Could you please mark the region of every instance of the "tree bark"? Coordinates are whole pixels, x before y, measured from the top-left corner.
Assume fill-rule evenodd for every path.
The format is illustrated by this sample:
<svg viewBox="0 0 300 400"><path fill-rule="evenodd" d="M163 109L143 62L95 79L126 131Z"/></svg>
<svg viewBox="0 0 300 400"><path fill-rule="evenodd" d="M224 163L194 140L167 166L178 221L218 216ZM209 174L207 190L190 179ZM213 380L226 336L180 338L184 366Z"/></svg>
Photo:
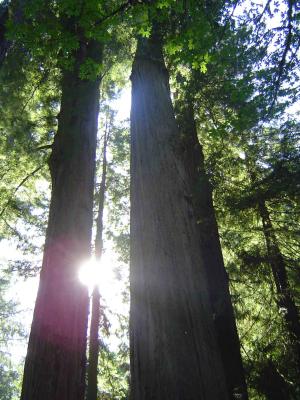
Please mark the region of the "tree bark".
<svg viewBox="0 0 300 400"><path fill-rule="evenodd" d="M82 46L76 55L77 66L73 72L68 71L63 73L61 106L58 129L49 163L52 180L52 193L43 262L38 293L34 313L25 365L21 400L80 400L84 399L86 355L86 338L88 311L88 290L78 280L78 269L82 260L87 259L90 255L91 234L93 219L93 198L97 125L99 101L99 80L92 81L82 80L78 77L79 67L87 55L101 61L101 46L94 41L89 44Z"/></svg>
<svg viewBox="0 0 300 400"><path fill-rule="evenodd" d="M215 335L205 273L197 230L196 219L190 199L190 190L188 178L181 157L178 152L178 143L180 136L175 119L169 91L168 76L164 62L159 38L153 35L151 39L140 39L132 71L131 148L131 263L130 274L131 296L130 325L131 357L131 400L138 400L206 400L227 399L224 374Z"/></svg>
<svg viewBox="0 0 300 400"><path fill-rule="evenodd" d="M200 245L208 280L209 293L213 311L215 328L217 333L217 338L225 372L229 398L233 400L237 398L246 400L248 398L240 350L240 344L235 321L235 318L230 296L227 273L225 269L220 242L217 223L213 203L212 191L208 177L205 170L203 151L198 139L193 106L187 93L181 104L177 103L177 119L181 132L182 143L181 143L184 162L185 167L189 177L192 190L192 194L191 199L194 207L200 238Z"/></svg>
<svg viewBox="0 0 300 400"><path fill-rule="evenodd" d="M267 360L267 362L261 367L259 378L257 382L257 388L260 393L264 394L267 400L290 400L291 398L289 392L289 388L287 383L278 371L275 365L271 360Z"/></svg>
<svg viewBox="0 0 300 400"><path fill-rule="evenodd" d="M87 395L87 400L97 400L98 384L97 386L99 350L100 352L99 340L100 308L100 301L101 297L98 285L95 285L92 294L92 308L90 329L89 352L89 360L87 374L88 372ZM106 125L104 136L102 170L102 174L99 192L97 222L95 244L95 259L100 263L102 255L103 245L103 216L106 187L107 165L107 157L106 157L108 137L107 123Z"/></svg>
<svg viewBox="0 0 300 400"><path fill-rule="evenodd" d="M258 205L260 216L262 221L263 229L267 250L269 262L272 270L272 273L275 284L278 297L278 305L282 310L284 314L284 317L291 341L294 346L296 353L296 359L298 367L298 371L300 372L300 326L298 310L293 297L289 283L284 259L281 253L270 217L269 211L263 199Z"/></svg>

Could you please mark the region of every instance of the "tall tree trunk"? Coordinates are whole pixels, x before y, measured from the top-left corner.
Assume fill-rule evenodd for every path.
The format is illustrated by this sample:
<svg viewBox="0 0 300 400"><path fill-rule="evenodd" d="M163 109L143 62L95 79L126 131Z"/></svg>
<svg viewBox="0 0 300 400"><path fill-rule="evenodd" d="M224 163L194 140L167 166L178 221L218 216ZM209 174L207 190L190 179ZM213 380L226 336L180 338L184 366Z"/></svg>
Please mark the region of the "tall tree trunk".
<svg viewBox="0 0 300 400"><path fill-rule="evenodd" d="M204 158L202 147L199 142L197 132L193 107L191 100L187 93L182 102L177 104L177 119L181 132L184 164L189 177L192 190L192 194L191 199L194 207L200 238L200 243L201 251L207 275L209 292L213 311L215 328L217 333L217 338L224 367L229 398L233 400L237 398L242 399L248 398L240 350L240 344L236 326L234 313L230 296L227 273L225 269L219 237L217 223L214 210L211 186L205 171Z"/></svg>
<svg viewBox="0 0 300 400"><path fill-rule="evenodd" d="M98 335L99 331L100 315L100 295L99 286L95 284L92 295L92 309L90 329L89 352L88 372L87 395L87 400L97 400L97 391L98 387L97 383L99 350L99 339ZM103 215L106 187L107 165L107 157L106 157L108 137L108 126L106 125L104 136L102 168L102 174L99 192L98 203L98 209L95 244L95 259L100 263L103 247Z"/></svg>
<svg viewBox="0 0 300 400"><path fill-rule="evenodd" d="M267 360L265 364L262 367L259 372L259 378L257 382L257 387L258 391L264 395L267 400L290 400L291 398L289 393L289 389L288 384L277 370L276 366L271 360Z"/></svg>
<svg viewBox="0 0 300 400"><path fill-rule="evenodd" d="M99 80L92 81L82 80L78 77L78 68L72 72L64 72L62 84L62 98L58 129L49 163L52 180L52 191L48 226L39 288L34 313L25 365L21 400L80 400L84 399L86 355L86 337L88 313L88 297L87 288L80 283L77 275L80 262L90 256L91 235L93 219L93 198L97 125L99 102ZM79 67L86 55L97 61L101 60L101 47L97 42L92 42L80 50L76 56Z"/></svg>
<svg viewBox="0 0 300 400"><path fill-rule="evenodd" d="M264 201L263 200L258 203L260 216L263 224L263 231L266 243L269 263L270 263L278 297L278 306L283 309L284 316L290 338L296 350L296 359L299 371L300 371L300 326L298 310L294 300L292 294L288 279L285 262L280 250L278 243L270 217L269 211Z"/></svg>
<svg viewBox="0 0 300 400"><path fill-rule="evenodd" d="M180 136L176 123L170 96L167 71L164 62L159 38L153 35L151 39L139 39L132 72L131 147L131 267L130 274L131 296L130 325L131 355L131 400L138 400L205 400L228 399L223 369L216 340L205 273L197 230L196 219L190 199L191 193L187 175L178 148Z"/></svg>

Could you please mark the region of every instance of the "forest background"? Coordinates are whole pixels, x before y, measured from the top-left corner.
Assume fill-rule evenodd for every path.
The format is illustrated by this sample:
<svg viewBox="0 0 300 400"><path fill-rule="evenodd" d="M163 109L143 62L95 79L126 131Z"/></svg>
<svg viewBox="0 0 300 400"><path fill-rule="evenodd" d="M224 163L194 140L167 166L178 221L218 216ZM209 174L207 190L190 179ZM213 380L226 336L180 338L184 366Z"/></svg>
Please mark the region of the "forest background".
<svg viewBox="0 0 300 400"><path fill-rule="evenodd" d="M152 29L149 12L164 26L164 52L170 77L171 95L179 121L183 103L192 102L199 139L203 149L206 173L210 179L225 264L229 279L231 295L237 322L250 399L299 399L299 287L299 194L300 188L299 135L299 6L296 1L234 2L182 2L167 0L148 2L100 2L89 0L81 17L81 25L86 32L103 43L104 62L96 63L89 59L81 68L81 78L93 80L101 76L101 94L97 148L97 177L95 187L95 221L97 217L97 194L100 188L105 132L110 135L107 144L107 177L104 218L104 251L99 276L101 299L99 382L99 399L128 399L129 375L128 335L129 191L130 174L129 167L129 80L137 36L149 37ZM1 112L0 131L0 233L1 237L0 326L0 398L19 399L24 359L34 303L34 286L40 270L49 206L51 181L47 165L57 127L61 93L60 70L72 68L72 53L77 44L70 32L57 22L57 16L78 18L78 3L70 1L52 2L36 1L2 1L0 5L0 106ZM86 271L80 279L90 284L91 277Z"/></svg>

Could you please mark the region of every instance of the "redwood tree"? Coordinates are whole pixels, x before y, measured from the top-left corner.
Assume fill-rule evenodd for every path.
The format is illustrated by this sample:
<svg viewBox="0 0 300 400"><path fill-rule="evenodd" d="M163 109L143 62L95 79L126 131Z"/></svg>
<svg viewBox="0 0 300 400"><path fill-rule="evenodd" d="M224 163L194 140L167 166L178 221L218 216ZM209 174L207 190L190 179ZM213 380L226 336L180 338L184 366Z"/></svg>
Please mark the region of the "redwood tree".
<svg viewBox="0 0 300 400"><path fill-rule="evenodd" d="M49 164L52 181L52 191L49 217L40 283L34 313L25 365L21 400L82 400L84 396L86 353L86 338L88 311L88 290L78 280L77 273L80 261L89 257L93 216L93 198L96 140L99 97L99 79L81 79L80 74L81 67L87 58L97 63L101 62L102 49L100 44L93 40L85 40L81 37L80 46L74 55L75 65L72 70L64 70L62 75L62 96L57 133L55 137Z"/></svg>
<svg viewBox="0 0 300 400"><path fill-rule="evenodd" d="M150 39L139 39L132 72L131 147L131 269L130 273L131 291L130 329L131 347L131 400L170 399L211 400L228 398L222 364L219 354L213 322L213 317L207 285L207 279L200 246L195 214L191 201L191 189L188 177L180 152L180 135L175 119L169 91L168 74L164 63L159 35L153 34Z"/></svg>
<svg viewBox="0 0 300 400"><path fill-rule="evenodd" d="M272 272L278 298L277 302L279 309L284 310L284 317L290 338L295 350L295 354L299 372L300 370L300 324L298 311L292 292L288 278L287 270L284 258L280 250L278 242L276 237L268 208L264 200L258 202L258 208L262 223L264 236L266 243L268 259Z"/></svg>
<svg viewBox="0 0 300 400"><path fill-rule="evenodd" d="M215 327L221 356L225 372L229 398L234 400L238 395L240 399L248 399L240 350L240 344L229 290L228 277L224 264L213 202L212 189L205 170L203 149L199 142L193 106L193 100L191 96L192 90L186 89L182 99L176 102L177 120L180 128L182 141L182 152L184 163L192 187L191 200L194 207L200 239L200 245L209 285L209 292L213 311Z"/></svg>
<svg viewBox="0 0 300 400"><path fill-rule="evenodd" d="M97 400L98 386L98 363L100 346L99 341L100 306L100 301L101 297L100 293L99 286L95 283L92 294L92 300L90 329L89 342L89 353L87 373L87 400ZM100 266L103 248L103 216L106 187L107 169L107 148L109 136L109 128L106 120L106 124L103 141L102 166L102 170L100 186L98 196L98 213L96 223L95 254L95 259Z"/></svg>

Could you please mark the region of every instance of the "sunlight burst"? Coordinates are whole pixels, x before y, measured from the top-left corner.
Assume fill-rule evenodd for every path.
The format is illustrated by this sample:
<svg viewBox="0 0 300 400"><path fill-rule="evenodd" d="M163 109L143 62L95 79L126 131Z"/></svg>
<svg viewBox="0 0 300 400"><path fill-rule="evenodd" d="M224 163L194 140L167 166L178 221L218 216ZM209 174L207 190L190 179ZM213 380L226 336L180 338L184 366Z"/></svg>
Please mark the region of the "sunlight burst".
<svg viewBox="0 0 300 400"><path fill-rule="evenodd" d="M88 287L90 293L97 284L101 291L106 292L114 283L115 278L114 275L114 262L108 254L104 253L100 261L96 260L95 257L91 257L91 259L87 260L81 264L80 269L79 267L78 275L80 282Z"/></svg>
<svg viewBox="0 0 300 400"><path fill-rule="evenodd" d="M93 289L94 286L100 284L100 268L101 262L96 260L95 258L91 258L91 259L84 262L80 267L78 273L79 279L82 284L86 285L89 289Z"/></svg>

